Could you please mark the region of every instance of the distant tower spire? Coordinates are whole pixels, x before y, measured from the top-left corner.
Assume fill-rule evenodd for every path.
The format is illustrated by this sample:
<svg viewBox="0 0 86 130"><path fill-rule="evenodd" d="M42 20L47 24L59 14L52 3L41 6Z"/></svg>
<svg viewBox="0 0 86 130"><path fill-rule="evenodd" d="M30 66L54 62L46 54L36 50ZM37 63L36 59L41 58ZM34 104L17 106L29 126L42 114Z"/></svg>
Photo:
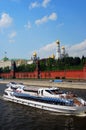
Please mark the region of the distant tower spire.
<svg viewBox="0 0 86 130"><path fill-rule="evenodd" d="M66 56L65 55L65 48L66 47L62 46L62 57Z"/></svg>
<svg viewBox="0 0 86 130"><path fill-rule="evenodd" d="M60 49L60 41L58 39L56 42L57 45L56 50L56 55L55 59L60 59L61 58Z"/></svg>

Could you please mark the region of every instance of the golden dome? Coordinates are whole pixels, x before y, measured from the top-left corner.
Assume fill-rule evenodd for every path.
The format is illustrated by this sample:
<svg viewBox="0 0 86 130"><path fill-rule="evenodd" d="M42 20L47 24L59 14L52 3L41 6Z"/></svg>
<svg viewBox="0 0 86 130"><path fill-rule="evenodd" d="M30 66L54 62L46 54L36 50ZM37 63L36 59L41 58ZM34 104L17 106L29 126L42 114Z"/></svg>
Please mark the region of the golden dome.
<svg viewBox="0 0 86 130"><path fill-rule="evenodd" d="M54 60L55 56L53 53L51 57L52 58L53 58Z"/></svg>
<svg viewBox="0 0 86 130"><path fill-rule="evenodd" d="M60 44L60 41L58 40L57 39L56 44Z"/></svg>
<svg viewBox="0 0 86 130"><path fill-rule="evenodd" d="M35 52L34 51L33 56L37 56L37 53Z"/></svg>
<svg viewBox="0 0 86 130"><path fill-rule="evenodd" d="M63 47L62 45L62 49L65 49L64 45Z"/></svg>

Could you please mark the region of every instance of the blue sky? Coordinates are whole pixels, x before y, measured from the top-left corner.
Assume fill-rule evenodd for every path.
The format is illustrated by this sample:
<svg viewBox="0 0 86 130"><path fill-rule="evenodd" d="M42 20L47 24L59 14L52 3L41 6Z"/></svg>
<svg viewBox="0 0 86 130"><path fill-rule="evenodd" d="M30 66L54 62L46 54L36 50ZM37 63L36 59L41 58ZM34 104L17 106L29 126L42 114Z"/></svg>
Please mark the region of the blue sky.
<svg viewBox="0 0 86 130"><path fill-rule="evenodd" d="M56 54L56 46L55 41L58 40L60 41L60 46L65 46L66 52L71 56L78 56L82 57L82 55L86 56L86 5L86 0L0 0L0 59L1 59L5 56L5 52L7 53L6 54L9 59L16 58L30 59L34 51L38 53L37 54L40 58L47 57L51 56L52 54Z"/></svg>

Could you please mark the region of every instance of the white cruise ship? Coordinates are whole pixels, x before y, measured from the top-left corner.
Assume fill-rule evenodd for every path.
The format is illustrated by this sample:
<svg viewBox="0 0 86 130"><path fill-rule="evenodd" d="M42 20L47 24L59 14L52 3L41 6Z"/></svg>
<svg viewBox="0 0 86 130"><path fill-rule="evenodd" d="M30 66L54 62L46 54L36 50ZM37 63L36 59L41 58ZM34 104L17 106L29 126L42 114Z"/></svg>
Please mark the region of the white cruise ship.
<svg viewBox="0 0 86 130"><path fill-rule="evenodd" d="M4 91L3 97L4 99L5 100L13 102L18 103L29 106L38 108L50 111L57 113L69 115L77 115L86 114L86 101L81 98L70 92L64 92L62 91L58 88L53 87L49 88L41 87L40 88L34 87L32 86L28 87L22 84L11 82L8 85L7 83L7 87Z"/></svg>

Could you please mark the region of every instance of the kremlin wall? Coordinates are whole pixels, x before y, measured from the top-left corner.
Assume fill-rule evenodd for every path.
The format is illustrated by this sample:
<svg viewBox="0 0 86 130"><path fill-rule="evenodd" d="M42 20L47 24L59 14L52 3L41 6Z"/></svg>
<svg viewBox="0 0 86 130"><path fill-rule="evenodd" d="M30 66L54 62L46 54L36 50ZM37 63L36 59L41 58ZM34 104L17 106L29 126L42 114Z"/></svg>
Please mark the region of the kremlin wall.
<svg viewBox="0 0 86 130"><path fill-rule="evenodd" d="M29 79L33 78L36 79L40 78L41 79L57 79L55 78L64 79L73 79L82 80L86 80L86 66L83 66L85 67L81 70L73 70L59 71L51 71L47 72L49 71L42 72L37 70L33 72L16 72L12 71L9 73L0 73L0 77L8 79L10 78L14 78L25 79L23 78Z"/></svg>
<svg viewBox="0 0 86 130"><path fill-rule="evenodd" d="M10 79L8 78L12 78L25 79L23 78L28 79L33 79L31 78L35 79L39 79L37 78L44 79L73 79L82 80L86 80L86 65L82 68L84 69L78 70L67 70L51 71L40 71L38 67L38 64L37 67L35 71L33 72L15 72L14 69L10 69L12 70L8 73L0 73L0 77L3 78ZM56 56L53 55L53 59L54 58L57 60L63 58L64 56L68 56L69 55L65 52L65 48L63 45L62 49L62 53L61 54L60 46L60 42L58 41L56 41L56 46L57 44L56 49ZM40 59L38 58L36 53L33 53L33 58L32 56L31 60L28 61L27 64L31 64L35 61L37 61ZM12 68L14 67L9 66Z"/></svg>

